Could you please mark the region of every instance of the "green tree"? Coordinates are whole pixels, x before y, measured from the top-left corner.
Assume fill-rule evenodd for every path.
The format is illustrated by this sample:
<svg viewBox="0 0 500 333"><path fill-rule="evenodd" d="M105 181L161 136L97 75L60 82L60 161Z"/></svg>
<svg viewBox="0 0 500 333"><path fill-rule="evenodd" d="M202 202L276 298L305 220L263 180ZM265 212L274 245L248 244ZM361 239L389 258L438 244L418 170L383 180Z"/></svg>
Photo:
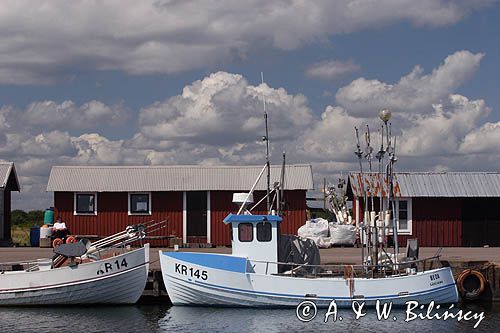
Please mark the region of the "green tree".
<svg viewBox="0 0 500 333"><path fill-rule="evenodd" d="M41 226L43 223L43 218L44 212L40 210L35 210L27 212L20 210L13 210L11 213L11 220L13 225L22 226L30 226L37 225Z"/></svg>
<svg viewBox="0 0 500 333"><path fill-rule="evenodd" d="M32 225L42 225L43 223L43 218L44 212L40 210L32 210L27 213L28 222Z"/></svg>
<svg viewBox="0 0 500 333"><path fill-rule="evenodd" d="M27 224L28 222L28 215L25 211L21 210L13 210L11 213L11 220L13 225L20 225Z"/></svg>

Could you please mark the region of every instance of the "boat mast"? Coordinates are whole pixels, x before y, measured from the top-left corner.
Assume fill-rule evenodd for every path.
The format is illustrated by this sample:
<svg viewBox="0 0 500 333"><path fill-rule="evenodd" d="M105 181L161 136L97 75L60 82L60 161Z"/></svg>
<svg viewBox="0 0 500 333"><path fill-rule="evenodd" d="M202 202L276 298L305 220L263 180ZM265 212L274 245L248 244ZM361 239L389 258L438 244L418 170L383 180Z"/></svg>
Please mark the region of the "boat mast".
<svg viewBox="0 0 500 333"><path fill-rule="evenodd" d="M281 175L280 179L279 196L280 199L278 201L279 205L278 210L278 215L282 216L283 215L285 203L284 198L284 191L285 171L285 157L286 155L284 151L283 153L283 157Z"/></svg>
<svg viewBox="0 0 500 333"><path fill-rule="evenodd" d="M368 124L366 126L365 140L366 142L366 151L365 156L367 159L369 163L370 181L371 183L372 175L372 157L373 149L370 144L371 144L370 130ZM368 190L370 191L371 203L371 207L370 211L373 211L374 209L373 187L373 184L370 184L370 188Z"/></svg>
<svg viewBox="0 0 500 333"><path fill-rule="evenodd" d="M269 150L269 145L268 124L268 117L266 109L266 104L265 95L263 92L263 107L264 111L265 129L265 135L262 140L266 142L266 156L267 178L267 190L266 188L267 194L266 202L267 206L267 211L268 215L271 211L270 202L270 171ZM261 77L262 85L264 84L264 76L262 71L261 73Z"/></svg>
<svg viewBox="0 0 500 333"><path fill-rule="evenodd" d="M369 175L368 180L367 195L369 191L371 205L369 209L368 232L369 245L371 250L372 264L376 265L378 261L378 235L375 216L374 197L374 184L373 180L372 159L373 148L371 146L371 139L369 126L367 123L366 128L365 137L366 145L365 156L369 163Z"/></svg>
<svg viewBox="0 0 500 333"><path fill-rule="evenodd" d="M388 194L387 205L388 213L392 213L392 227L393 231L394 251L394 263L398 263L398 257L399 249L396 218L394 194L393 177L393 167L397 159L395 153L396 143L396 139L394 139L394 147L392 147L391 138L391 124L387 122L391 119L391 111L387 109L382 109L379 114L380 119L384 122L386 130L386 141L387 147L385 151L388 155L388 161L386 171L386 180L388 184Z"/></svg>
<svg viewBox="0 0 500 333"><path fill-rule="evenodd" d="M360 169L360 175L361 181L360 179L361 192L363 195L364 200L363 217L363 221L356 221L360 226L361 230L360 234L361 240L361 246L362 250L361 254L362 264L364 264L365 250L365 240L366 236L365 231L366 215L366 201L367 203L366 193L364 187L364 180L362 164L362 159L363 153L360 145L358 128L355 126L354 128L355 130L357 150L354 153L358 158ZM359 209L359 207L356 208Z"/></svg>
<svg viewBox="0 0 500 333"><path fill-rule="evenodd" d="M395 153L396 147L396 136L394 139L394 146L390 155L389 161L390 169L390 194L392 199L393 229L394 241L395 263L398 263L399 246L398 241L398 227L396 219L394 192L393 177L393 170L394 164L397 160ZM390 124L389 127L390 129Z"/></svg>
<svg viewBox="0 0 500 333"><path fill-rule="evenodd" d="M382 253L385 240L386 229L385 222L385 216L383 208L383 186L382 167L384 160L385 151L384 148L384 126L382 125L380 129L380 135L381 133L380 139L381 141L380 148L376 155L379 164L378 168L378 172L377 179L379 183L379 219L378 217L379 225L379 236L378 234L379 242L379 246L380 248L379 253Z"/></svg>

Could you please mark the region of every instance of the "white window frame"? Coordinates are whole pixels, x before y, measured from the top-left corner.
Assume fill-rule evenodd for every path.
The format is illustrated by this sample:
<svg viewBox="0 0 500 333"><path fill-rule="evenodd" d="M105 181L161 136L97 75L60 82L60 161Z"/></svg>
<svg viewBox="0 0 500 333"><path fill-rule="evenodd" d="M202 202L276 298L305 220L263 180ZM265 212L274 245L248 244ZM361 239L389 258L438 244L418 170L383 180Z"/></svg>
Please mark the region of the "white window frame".
<svg viewBox="0 0 500 333"><path fill-rule="evenodd" d="M97 214L97 208L98 210L97 203L98 199L97 192L74 192L74 215L92 216L96 216ZM94 212L92 213L85 213L77 212L77 195L94 195Z"/></svg>
<svg viewBox="0 0 500 333"><path fill-rule="evenodd" d="M128 192L128 214L129 216L138 215L152 215L152 197L151 192ZM134 195L132 194L148 195L149 204L148 205L148 212L141 213L137 212L131 212L131 195Z"/></svg>
<svg viewBox="0 0 500 333"><path fill-rule="evenodd" d="M396 198L395 201L395 206L396 218L398 225L398 234L405 235L412 235L412 198ZM408 228L404 230L400 228L399 221L399 202L402 201L406 201L407 203L407 222Z"/></svg>

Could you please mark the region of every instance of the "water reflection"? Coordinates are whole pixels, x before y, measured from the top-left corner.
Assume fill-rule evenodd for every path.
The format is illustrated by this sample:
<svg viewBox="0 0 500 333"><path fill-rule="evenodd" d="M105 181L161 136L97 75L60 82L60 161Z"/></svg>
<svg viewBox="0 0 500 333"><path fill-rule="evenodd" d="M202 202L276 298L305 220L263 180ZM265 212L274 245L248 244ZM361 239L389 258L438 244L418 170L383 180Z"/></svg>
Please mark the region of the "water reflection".
<svg viewBox="0 0 500 333"><path fill-rule="evenodd" d="M120 306L52 307L14 308L0 308L0 328L5 332L66 332L70 331L93 332L190 332L194 331L217 332L265 332L328 331L339 330L349 332L383 332L387 331L408 332L470 332L474 325L474 321L438 320L416 320L409 322L404 322L406 315L404 309L393 309L388 320L377 321L375 309L366 309L367 315L356 321L353 311L339 308L338 315L343 317L342 321L323 323L326 309L319 309L317 317L309 323L302 323L296 317L294 309L279 310L275 309L245 309L186 307L171 307L155 305L139 305L137 306ZM460 307L463 311L484 312L485 318L474 332L497 332L500 325L500 304L486 305L469 305ZM397 320L392 320L395 315Z"/></svg>
<svg viewBox="0 0 500 333"><path fill-rule="evenodd" d="M84 332L154 332L158 331L158 319L164 317L166 308L157 306L97 306L75 307L44 307L10 308L0 308L0 327L5 332L65 332L77 330Z"/></svg>
<svg viewBox="0 0 500 333"><path fill-rule="evenodd" d="M347 309L339 309L338 314L343 320L323 322L326 309L319 309L317 317L313 321L306 323L300 322L296 317L294 309L279 310L275 309L238 309L191 307L172 307L167 310L165 315L158 323L159 329L164 332L171 331L188 331L199 330L223 332L285 332L308 331L329 331L338 330L350 332L383 332L387 331L408 332L428 331L455 332L470 332L477 320L459 322L453 319L443 320L425 320L417 319L405 323L406 314L405 309L393 309L389 319L378 321L375 309L365 309L366 315L356 320L354 313ZM478 312L484 312L485 318L474 332L497 332L500 324L500 305L485 306L481 305L468 305L452 311L456 314L458 310Z"/></svg>

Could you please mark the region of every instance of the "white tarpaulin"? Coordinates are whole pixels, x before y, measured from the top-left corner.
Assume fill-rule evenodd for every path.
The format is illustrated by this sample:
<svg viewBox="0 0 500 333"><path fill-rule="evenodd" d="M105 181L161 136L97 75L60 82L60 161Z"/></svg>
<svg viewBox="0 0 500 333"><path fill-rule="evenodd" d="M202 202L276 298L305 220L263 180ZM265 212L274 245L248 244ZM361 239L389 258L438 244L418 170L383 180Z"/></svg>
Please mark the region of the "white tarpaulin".
<svg viewBox="0 0 500 333"><path fill-rule="evenodd" d="M354 245L357 238L356 227L352 225L341 224L336 222L328 222L327 220L320 218L310 220L305 222L307 223L298 229L298 236L303 238L312 239L319 248L327 248L333 245Z"/></svg>
<svg viewBox="0 0 500 333"><path fill-rule="evenodd" d="M340 224L333 222L329 223L330 239L330 245L354 245L356 241L356 227L352 225Z"/></svg>
<svg viewBox="0 0 500 333"><path fill-rule="evenodd" d="M298 236L304 238L310 239L314 241L318 247L322 248L330 246L330 242L328 237L329 233L329 224L327 220L321 218L317 218L310 221L306 221L306 224L302 226L298 229Z"/></svg>

